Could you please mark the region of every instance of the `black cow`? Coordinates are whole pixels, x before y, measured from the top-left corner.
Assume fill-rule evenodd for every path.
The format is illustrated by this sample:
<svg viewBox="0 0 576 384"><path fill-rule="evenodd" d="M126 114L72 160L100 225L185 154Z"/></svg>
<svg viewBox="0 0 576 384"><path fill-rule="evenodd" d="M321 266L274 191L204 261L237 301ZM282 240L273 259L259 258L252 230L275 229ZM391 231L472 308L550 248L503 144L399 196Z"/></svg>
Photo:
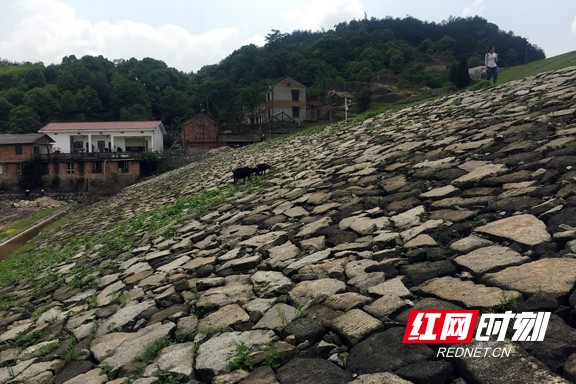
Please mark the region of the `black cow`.
<svg viewBox="0 0 576 384"><path fill-rule="evenodd" d="M256 174L257 172L257 168L245 167L242 167L234 169L233 174L234 183L235 183L239 180L243 180L250 177L252 174Z"/></svg>
<svg viewBox="0 0 576 384"><path fill-rule="evenodd" d="M265 172L271 168L271 166L265 163L261 163L256 165L257 172L256 173L257 175L261 175L265 173Z"/></svg>

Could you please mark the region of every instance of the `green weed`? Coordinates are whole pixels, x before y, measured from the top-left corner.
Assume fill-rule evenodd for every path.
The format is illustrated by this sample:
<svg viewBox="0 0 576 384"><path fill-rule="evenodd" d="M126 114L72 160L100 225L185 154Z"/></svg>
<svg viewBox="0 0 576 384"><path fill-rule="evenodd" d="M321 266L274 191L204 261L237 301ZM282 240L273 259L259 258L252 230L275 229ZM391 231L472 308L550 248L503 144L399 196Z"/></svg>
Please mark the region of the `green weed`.
<svg viewBox="0 0 576 384"><path fill-rule="evenodd" d="M270 342L265 346L264 350L265 358L264 356L263 364L271 367L274 369L278 368L280 365L279 359L279 355L276 342Z"/></svg>
<svg viewBox="0 0 576 384"><path fill-rule="evenodd" d="M165 337L158 340L149 345L143 353L142 355L136 358L137 361L141 361L147 364L147 365L153 362L156 358L162 349L168 346L172 343L169 338Z"/></svg>
<svg viewBox="0 0 576 384"><path fill-rule="evenodd" d="M76 349L77 341L75 337L74 336L70 336L67 342L67 345L65 355L65 363L69 363L76 360L77 355L76 354Z"/></svg>
<svg viewBox="0 0 576 384"><path fill-rule="evenodd" d="M253 365L252 356L250 356L248 346L242 342L236 347L234 355L230 359L228 363L228 368L230 372L238 369L242 369L247 371L251 371L253 369Z"/></svg>

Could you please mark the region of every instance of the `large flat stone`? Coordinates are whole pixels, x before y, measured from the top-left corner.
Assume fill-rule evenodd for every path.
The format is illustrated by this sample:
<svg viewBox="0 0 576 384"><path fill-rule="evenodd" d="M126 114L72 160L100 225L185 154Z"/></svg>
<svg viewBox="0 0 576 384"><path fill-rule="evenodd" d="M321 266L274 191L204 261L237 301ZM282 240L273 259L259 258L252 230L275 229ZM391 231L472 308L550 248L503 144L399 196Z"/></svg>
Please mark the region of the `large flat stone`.
<svg viewBox="0 0 576 384"><path fill-rule="evenodd" d="M477 232L508 239L527 245L534 246L551 240L551 236L546 229L546 225L540 220L534 216L529 214L523 214L502 219L477 228L476 229Z"/></svg>
<svg viewBox="0 0 576 384"><path fill-rule="evenodd" d="M493 308L503 304L506 300L521 300L522 296L518 291L506 290L495 287L490 287L469 281L466 281L453 277L446 276L431 280L423 285L421 289L423 293L434 296L441 299L453 302L468 308Z"/></svg>
<svg viewBox="0 0 576 384"><path fill-rule="evenodd" d="M457 257L454 261L457 264L469 270L475 274L480 275L502 269L509 266L519 265L531 261L531 259L527 256L523 256L510 248L498 245L493 245L491 246L477 249L465 255Z"/></svg>
<svg viewBox="0 0 576 384"><path fill-rule="evenodd" d="M156 323L140 330L136 333L131 334L119 344L115 350L112 350L112 355L103 360L102 364L108 365L112 370L116 372L126 366L129 366L135 359L137 357L143 354L146 349L155 342L163 338L167 338L175 327L175 323L167 322L163 324Z"/></svg>
<svg viewBox="0 0 576 384"><path fill-rule="evenodd" d="M487 284L493 285L530 294L542 294L542 293L559 297L566 295L572 291L576 282L576 259L570 258L546 258L518 266L510 267L498 272L486 274L481 280Z"/></svg>
<svg viewBox="0 0 576 384"><path fill-rule="evenodd" d="M328 279L321 279L309 281L304 281L295 286L289 293L289 298L298 306L306 305L311 302L319 303L328 297L337 293L343 292L347 286L344 282L334 279L326 278Z"/></svg>
<svg viewBox="0 0 576 384"><path fill-rule="evenodd" d="M367 313L359 309L352 309L338 317L331 322L331 326L341 335L346 339L349 344L354 345L369 335L380 329L383 325L381 321L373 317Z"/></svg>
<svg viewBox="0 0 576 384"><path fill-rule="evenodd" d="M269 343L277 339L273 331L267 330L254 330L243 332L228 332L216 335L200 345L196 359L196 368L199 378L210 382L211 378L216 375L227 371L230 358L234 356L237 347L242 344L246 346L250 352L261 350Z"/></svg>

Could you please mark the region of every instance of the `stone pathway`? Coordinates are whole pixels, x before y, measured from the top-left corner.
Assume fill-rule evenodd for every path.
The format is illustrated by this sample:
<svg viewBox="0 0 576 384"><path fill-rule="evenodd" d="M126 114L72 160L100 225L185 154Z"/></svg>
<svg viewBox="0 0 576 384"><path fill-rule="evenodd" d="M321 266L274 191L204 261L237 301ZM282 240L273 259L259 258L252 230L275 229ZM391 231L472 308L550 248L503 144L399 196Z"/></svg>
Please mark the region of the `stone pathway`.
<svg viewBox="0 0 576 384"><path fill-rule="evenodd" d="M357 123L339 124L317 133L223 153L132 186L112 198L85 208L40 248L62 247L73 239L109 239L85 244L71 259L29 281L0 289L1 297L10 297L13 306L0 312L0 383L143 383L415 383L564 383L576 380L575 280L576 270L576 66L475 92L456 94ZM401 344L409 309L464 309L498 312L506 310L553 312L544 342L488 342L512 350L510 358L439 357L437 344ZM247 183L231 184L234 167L268 162L273 169ZM216 206L196 211L202 200L223 196ZM47 276L62 277L41 287Z"/></svg>

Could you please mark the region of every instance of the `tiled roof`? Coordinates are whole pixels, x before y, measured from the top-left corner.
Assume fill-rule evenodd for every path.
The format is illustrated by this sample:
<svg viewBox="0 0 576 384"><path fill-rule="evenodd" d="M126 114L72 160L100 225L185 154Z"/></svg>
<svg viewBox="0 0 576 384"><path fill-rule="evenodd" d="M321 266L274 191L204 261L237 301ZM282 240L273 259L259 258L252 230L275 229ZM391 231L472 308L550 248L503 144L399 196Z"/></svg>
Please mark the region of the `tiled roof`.
<svg viewBox="0 0 576 384"><path fill-rule="evenodd" d="M93 131L116 130L122 129L123 130L131 130L154 129L159 125L161 125L161 130L165 131L161 121L109 121L107 122L72 122L50 123L39 130L39 132L68 131Z"/></svg>
<svg viewBox="0 0 576 384"><path fill-rule="evenodd" d="M32 144L36 142L45 136L52 142L54 141L46 135L42 133L31 133L29 134L0 134L0 145L19 144Z"/></svg>

